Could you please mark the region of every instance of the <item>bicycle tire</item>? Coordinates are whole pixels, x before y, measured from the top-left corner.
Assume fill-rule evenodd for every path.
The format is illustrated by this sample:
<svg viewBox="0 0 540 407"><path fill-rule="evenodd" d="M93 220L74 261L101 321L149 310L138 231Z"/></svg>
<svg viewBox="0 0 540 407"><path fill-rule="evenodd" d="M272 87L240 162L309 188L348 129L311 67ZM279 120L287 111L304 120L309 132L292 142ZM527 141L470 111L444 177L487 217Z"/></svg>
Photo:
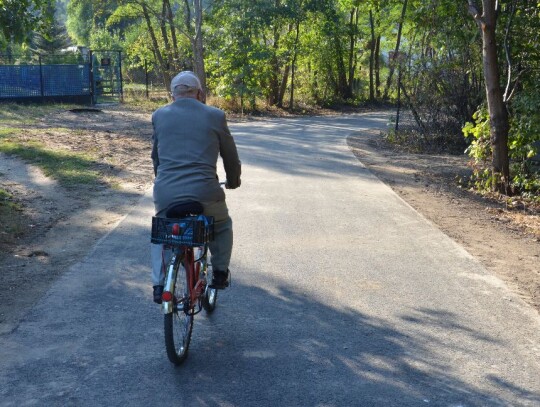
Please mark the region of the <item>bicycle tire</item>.
<svg viewBox="0 0 540 407"><path fill-rule="evenodd" d="M215 309L217 301L218 291L217 289L213 288L211 288L207 286L203 297L202 302L203 307L208 314L212 313Z"/></svg>
<svg viewBox="0 0 540 407"><path fill-rule="evenodd" d="M164 314L164 322L165 342L168 359L174 364L179 366L186 358L188 353L193 327L193 315L189 306L184 306L183 302L174 307L172 314ZM188 288L186 271L184 267L180 267L180 260L175 266L177 269L176 279L174 287L174 296L175 300L184 298L188 299Z"/></svg>

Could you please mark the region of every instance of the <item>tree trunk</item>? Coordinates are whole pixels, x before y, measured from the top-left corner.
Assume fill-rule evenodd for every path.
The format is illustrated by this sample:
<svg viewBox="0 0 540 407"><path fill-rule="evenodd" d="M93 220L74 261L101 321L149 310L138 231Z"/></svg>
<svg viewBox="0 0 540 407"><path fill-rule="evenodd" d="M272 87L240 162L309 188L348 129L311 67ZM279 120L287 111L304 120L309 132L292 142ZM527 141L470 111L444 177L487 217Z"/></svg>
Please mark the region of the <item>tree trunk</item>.
<svg viewBox="0 0 540 407"><path fill-rule="evenodd" d="M290 65L287 65L284 72L281 83L279 94L278 96L277 107L282 108L283 106L283 100L285 93L290 69Z"/></svg>
<svg viewBox="0 0 540 407"><path fill-rule="evenodd" d="M193 57L193 70L200 80L203 91L203 102L206 102L206 75L204 61L204 52L202 32L203 14L203 7L202 0L193 0L193 13L195 21L195 27L192 26L191 18L192 12L189 0L184 0L185 10L186 15L185 20L186 29L192 47Z"/></svg>
<svg viewBox="0 0 540 407"><path fill-rule="evenodd" d="M167 70L171 71L173 69L172 64L172 59L173 57L171 47L169 40L168 35L166 24L167 18L167 10L165 0L162 4L162 10L161 14L159 18L159 24L163 41L165 48L166 60L167 66Z"/></svg>
<svg viewBox="0 0 540 407"><path fill-rule="evenodd" d="M388 95L395 68L397 63L399 63L399 52L403 26L407 7L408 0L404 0L401 16L400 20L398 24L398 30L396 44L394 52L393 58L390 59L390 68L389 73L384 91L383 99L388 99Z"/></svg>
<svg viewBox="0 0 540 407"><path fill-rule="evenodd" d="M297 52L299 36L299 27L300 23L298 20L296 23L296 33L294 45L293 58L291 65L291 85L290 98L289 109L292 111L294 107L294 98L295 76L295 72L297 56Z"/></svg>
<svg viewBox="0 0 540 407"><path fill-rule="evenodd" d="M356 36L358 21L358 8L356 7L350 10L350 19L349 23L350 33L349 54L348 63L348 75L347 92L350 98L353 96L354 75L356 67L355 61L355 50Z"/></svg>
<svg viewBox="0 0 540 407"><path fill-rule="evenodd" d="M159 47L157 39L153 28L151 22L149 11L146 5L142 4L141 6L143 11L143 13L152 42L153 50L156 57L158 61L159 67L160 72L161 70L162 77L164 81L164 86L167 92L171 91L170 90L171 77L161 53Z"/></svg>
<svg viewBox="0 0 540 407"><path fill-rule="evenodd" d="M509 167L508 144L509 123L508 114L503 98L502 90L500 84L500 75L498 63L496 39L496 25L497 19L496 0L482 0L483 8L483 13L480 17L473 0L469 0L469 10L479 25L482 34L483 48L483 65L486 94L490 119L490 138L492 150L492 164L493 186L499 192L509 194Z"/></svg>
<svg viewBox="0 0 540 407"><path fill-rule="evenodd" d="M369 14L371 34L370 49L369 72L369 99L372 103L375 99L374 78L374 68L375 46L375 41L376 43L375 36L374 27L373 14L370 8Z"/></svg>
<svg viewBox="0 0 540 407"><path fill-rule="evenodd" d="M341 41L339 37L336 33L334 36L334 41L336 54L337 70L338 77L337 78L337 89L339 96L345 99L350 98L350 95L348 94L347 79L346 70L344 60L344 54Z"/></svg>
<svg viewBox="0 0 540 407"><path fill-rule="evenodd" d="M279 30L276 25L273 30L273 54L270 61L271 68L269 83L270 90L269 88L268 104L271 106L278 104L279 94L279 81L278 74L279 76L280 67L277 55L279 49L279 45L280 37Z"/></svg>
<svg viewBox="0 0 540 407"><path fill-rule="evenodd" d="M180 69L180 60L178 44L173 14L169 0L164 0L167 10L167 18L171 32L172 46L173 50L174 62L174 69L176 70Z"/></svg>
<svg viewBox="0 0 540 407"><path fill-rule="evenodd" d="M193 47L194 61L194 70L195 74L199 77L200 82L203 89L203 101L207 100L206 99L206 75L204 61L204 52L202 31L203 17L203 7L202 0L194 0L195 28L195 37L192 43Z"/></svg>
<svg viewBox="0 0 540 407"><path fill-rule="evenodd" d="M275 21L273 27L273 53L270 62L272 68L270 74L269 85L268 104L272 106L277 104L279 99L280 85L279 78L279 74L281 69L280 62L278 58L279 47L281 38L280 31L280 27L277 20ZM281 4L281 0L275 0L274 5L277 10Z"/></svg>
<svg viewBox="0 0 540 407"><path fill-rule="evenodd" d="M375 67L375 88L376 98L379 99L381 98L381 93L380 88L381 84L380 75L380 51L381 37L382 36L378 35L376 40L375 47L375 53L374 57Z"/></svg>

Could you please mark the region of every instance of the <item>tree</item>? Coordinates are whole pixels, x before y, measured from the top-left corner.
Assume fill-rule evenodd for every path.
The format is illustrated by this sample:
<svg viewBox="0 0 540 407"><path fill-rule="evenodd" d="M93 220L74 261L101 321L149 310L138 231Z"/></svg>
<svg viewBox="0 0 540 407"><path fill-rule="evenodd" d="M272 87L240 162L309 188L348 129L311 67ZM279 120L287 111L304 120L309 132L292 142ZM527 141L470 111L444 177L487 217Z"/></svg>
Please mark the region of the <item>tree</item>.
<svg viewBox="0 0 540 407"><path fill-rule="evenodd" d="M71 38L73 38L77 45L84 45L88 46L90 43L90 36L91 32L94 27L94 8L91 0L71 0L67 6L67 20L66 24L68 32Z"/></svg>
<svg viewBox="0 0 540 407"><path fill-rule="evenodd" d="M369 48L370 52L369 59L369 101L373 102L381 96L380 86L381 82L380 72L381 48L381 1L377 0L372 0L367 5L369 9L369 23L370 35Z"/></svg>
<svg viewBox="0 0 540 407"><path fill-rule="evenodd" d="M398 30L395 49L390 60L390 70L387 78L387 82L384 91L383 95L383 99L387 99L394 71L396 66L396 62L398 57L400 53L400 47L402 36L402 32L403 26L405 19L405 15L407 8L408 0L403 0L403 6L400 19L398 23Z"/></svg>
<svg viewBox="0 0 540 407"><path fill-rule="evenodd" d="M191 42L193 55L193 68L194 72L200 79L202 87L206 92L206 74L204 59L203 32L203 0L184 0L185 10L185 34ZM168 11L172 14L171 8L168 0L164 0L168 5ZM204 98L207 96L205 91L204 93Z"/></svg>
<svg viewBox="0 0 540 407"><path fill-rule="evenodd" d="M414 116L420 131L443 134L448 142L460 149L465 148L461 130L465 122L470 121L473 114L484 99L481 60L481 44L478 40L478 30L472 19L468 16L467 8L451 0L431 0L427 1L409 0L406 19L406 23L403 27L402 41L398 56L405 58L400 66L402 70L402 80L401 93Z"/></svg>
<svg viewBox="0 0 540 407"><path fill-rule="evenodd" d="M4 46L14 43L29 43L32 31L48 25L52 20L53 16L49 11L49 1L45 0L0 0L0 45Z"/></svg>
<svg viewBox="0 0 540 407"><path fill-rule="evenodd" d="M34 31L31 43L31 50L39 54L53 54L59 52L59 51L68 47L70 43L68 35L65 28L59 22L55 16L54 18L56 6L55 1L48 3L47 12L49 15L53 15L52 22L50 26L43 27L42 31Z"/></svg>
<svg viewBox="0 0 540 407"><path fill-rule="evenodd" d="M478 10L475 0L468 0L469 12L477 23L482 35L483 50L482 55L486 96L490 121L491 134L490 138L492 150L492 171L493 185L496 190L503 193L509 193L509 184L510 178L509 167L508 144L509 123L508 112L503 99L503 93L500 84L500 76L497 52L497 40L496 36L497 16L499 9L498 0L482 0L482 15Z"/></svg>

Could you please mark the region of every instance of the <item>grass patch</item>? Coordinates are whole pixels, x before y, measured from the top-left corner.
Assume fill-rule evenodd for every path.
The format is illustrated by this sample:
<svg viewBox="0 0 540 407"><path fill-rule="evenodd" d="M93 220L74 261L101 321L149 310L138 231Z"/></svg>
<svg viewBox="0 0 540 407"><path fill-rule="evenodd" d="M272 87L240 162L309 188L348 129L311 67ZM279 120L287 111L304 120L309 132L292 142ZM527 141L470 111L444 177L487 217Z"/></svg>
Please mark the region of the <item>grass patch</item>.
<svg viewBox="0 0 540 407"><path fill-rule="evenodd" d="M1 128L0 131L0 137L8 136L18 134L16 133L20 131L19 129L11 128Z"/></svg>
<svg viewBox="0 0 540 407"><path fill-rule="evenodd" d="M24 231L24 217L22 213L22 207L14 200L12 195L7 191L1 188L0 189L0 244L8 244L13 243L13 237L18 237L22 235Z"/></svg>
<svg viewBox="0 0 540 407"><path fill-rule="evenodd" d="M8 210L20 211L22 210L21 206L13 200L13 196L8 192L5 190L0 188L0 207L10 209Z"/></svg>
<svg viewBox="0 0 540 407"><path fill-rule="evenodd" d="M0 114L0 124L33 125L36 119L40 119L48 115L74 108L76 105L60 104L25 104L7 103L1 105Z"/></svg>
<svg viewBox="0 0 540 407"><path fill-rule="evenodd" d="M126 106L135 108L147 112L152 112L160 107L165 105L170 102L166 97L160 98L155 98L147 99L144 97L129 96L124 98L124 103Z"/></svg>
<svg viewBox="0 0 540 407"><path fill-rule="evenodd" d="M46 176L55 179L61 184L65 186L70 186L78 184L86 184L97 183L100 179L99 173L92 169L94 162L89 155L67 151L47 149L43 144L35 141L19 141L16 135L16 131L9 131L0 133L0 152L10 155L14 155L23 159L41 168Z"/></svg>

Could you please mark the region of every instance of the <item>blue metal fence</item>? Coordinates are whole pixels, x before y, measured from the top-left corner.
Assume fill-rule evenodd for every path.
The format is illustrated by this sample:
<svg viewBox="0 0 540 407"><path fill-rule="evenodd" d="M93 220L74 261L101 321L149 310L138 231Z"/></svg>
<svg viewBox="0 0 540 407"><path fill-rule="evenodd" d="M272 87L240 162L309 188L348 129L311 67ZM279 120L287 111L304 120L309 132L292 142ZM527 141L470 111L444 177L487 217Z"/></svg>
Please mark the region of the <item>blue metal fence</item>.
<svg viewBox="0 0 540 407"><path fill-rule="evenodd" d="M44 55L10 55L0 54L0 102L53 101L65 101L81 103L96 103L106 96L110 99L122 99L121 53L117 51L96 51L93 58L91 51L84 53L68 53Z"/></svg>
<svg viewBox="0 0 540 407"><path fill-rule="evenodd" d="M0 98L5 99L12 98L35 97L66 96L79 96L90 95L91 90L90 77L90 65L86 64L76 65L61 64L57 65L0 65Z"/></svg>

